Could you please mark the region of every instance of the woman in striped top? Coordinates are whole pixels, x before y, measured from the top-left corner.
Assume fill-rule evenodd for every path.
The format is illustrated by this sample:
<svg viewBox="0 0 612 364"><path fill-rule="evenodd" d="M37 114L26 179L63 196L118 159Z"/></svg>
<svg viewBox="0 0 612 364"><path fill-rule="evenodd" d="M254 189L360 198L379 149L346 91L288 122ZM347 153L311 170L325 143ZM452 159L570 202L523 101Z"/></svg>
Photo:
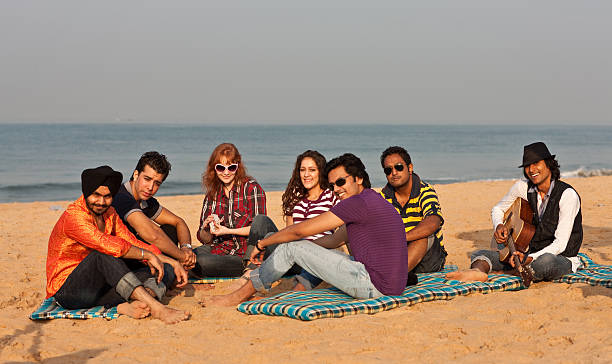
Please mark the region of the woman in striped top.
<svg viewBox="0 0 612 364"><path fill-rule="evenodd" d="M292 176L282 197L282 209L287 226L313 218L327 211L338 202L338 198L328 187L327 178L324 174L324 170L326 162L325 157L318 152L312 150L308 150L298 156L295 165ZM305 238L311 241L321 237L332 233L332 231L326 232Z"/></svg>
<svg viewBox="0 0 612 364"><path fill-rule="evenodd" d="M316 151L308 150L298 156L295 165L292 176L282 197L282 210L287 225L299 223L307 219L313 218L327 211L339 201L337 197L328 187L327 177L324 173L326 162L325 157ZM268 216L259 215L254 218L249 235L249 246L255 246L259 240L279 230ZM305 271L296 265L291 269L289 274L299 274L297 284L294 289L299 290L309 289L319 284L321 280ZM333 230L304 238L311 241L323 236L332 234ZM273 245L266 250L266 255L270 255L277 246ZM247 265L247 269L253 269L255 265ZM244 256L249 256L249 252Z"/></svg>

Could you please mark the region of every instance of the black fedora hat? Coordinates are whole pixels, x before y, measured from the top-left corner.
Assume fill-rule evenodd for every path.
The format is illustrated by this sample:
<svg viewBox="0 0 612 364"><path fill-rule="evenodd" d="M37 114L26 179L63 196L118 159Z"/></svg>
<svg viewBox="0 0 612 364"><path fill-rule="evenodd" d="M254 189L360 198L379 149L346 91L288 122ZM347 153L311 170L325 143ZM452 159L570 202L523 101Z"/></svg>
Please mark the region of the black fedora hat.
<svg viewBox="0 0 612 364"><path fill-rule="evenodd" d="M529 165L545 159L553 159L556 155L551 155L546 145L542 142L537 142L524 146L523 161L519 168L523 168Z"/></svg>

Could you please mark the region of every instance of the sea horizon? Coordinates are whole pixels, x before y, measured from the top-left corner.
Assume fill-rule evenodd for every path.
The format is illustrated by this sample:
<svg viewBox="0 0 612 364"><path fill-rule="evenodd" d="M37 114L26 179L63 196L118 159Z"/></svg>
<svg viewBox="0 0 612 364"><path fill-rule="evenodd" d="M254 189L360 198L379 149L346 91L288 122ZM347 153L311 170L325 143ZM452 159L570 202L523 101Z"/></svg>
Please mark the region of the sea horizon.
<svg viewBox="0 0 612 364"><path fill-rule="evenodd" d="M0 143L4 157L0 167L0 202L62 201L76 199L80 194L80 172L84 169L106 164L122 172L126 181L142 153L154 149L166 155L174 167L157 196L202 194L201 175L212 150L221 142L232 142L238 147L248 172L268 191L284 191L297 155L308 149L317 150L330 159L346 152L354 153L363 160L374 187L382 187L386 181L379 162L380 155L387 146L396 145L404 146L411 155L415 172L429 184L444 184L474 181L510 180L520 178L523 172L517 166L521 163L523 145L536 141L545 141L561 165L562 177L583 177L612 174L612 127L603 125L522 125L438 124L433 125L367 124L309 124L205 125L173 123L157 124L136 123L74 124L27 123L23 124L0 124Z"/></svg>

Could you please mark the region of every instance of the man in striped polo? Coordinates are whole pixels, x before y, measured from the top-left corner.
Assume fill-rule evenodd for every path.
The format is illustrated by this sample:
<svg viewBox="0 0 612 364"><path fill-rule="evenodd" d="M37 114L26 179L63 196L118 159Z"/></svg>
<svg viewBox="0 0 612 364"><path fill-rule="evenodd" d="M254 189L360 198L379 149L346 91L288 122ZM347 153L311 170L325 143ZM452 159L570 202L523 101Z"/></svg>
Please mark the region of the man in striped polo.
<svg viewBox="0 0 612 364"><path fill-rule="evenodd" d="M441 213L441 208L435 190L428 184L420 179L418 175L414 173L410 155L403 147L393 146L386 149L380 157L381 165L388 181L387 185L382 189L381 194L387 201L393 205L402 218L405 227L408 255L408 270L415 273L422 273L440 271L444 266L447 253L444 248L443 241L442 227L444 220Z"/></svg>

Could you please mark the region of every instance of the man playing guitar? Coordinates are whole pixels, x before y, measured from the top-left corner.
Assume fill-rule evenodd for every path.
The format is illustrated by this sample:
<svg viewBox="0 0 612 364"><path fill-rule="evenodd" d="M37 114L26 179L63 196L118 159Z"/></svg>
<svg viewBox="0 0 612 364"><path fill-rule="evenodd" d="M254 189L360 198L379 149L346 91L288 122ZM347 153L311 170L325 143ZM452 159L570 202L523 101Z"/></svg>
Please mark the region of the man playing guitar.
<svg viewBox="0 0 612 364"><path fill-rule="evenodd" d="M523 162L521 166L525 179L521 179L514 184L509 191L492 209L491 216L495 230L494 239L500 250L511 239L510 232L504 222L504 215L518 197L527 201L533 212L531 224L535 226L535 232L530 241L527 253L515 252L523 266L531 272L535 281L557 279L566 274L576 271L580 264L577 254L582 243L583 235L580 199L576 191L568 184L560 180L559 164L543 142L537 142L524 147ZM486 281L490 271L502 271L515 274L516 264L512 258L506 263L502 262L498 251L490 250L478 250L471 254L471 270L446 274L448 279Z"/></svg>

